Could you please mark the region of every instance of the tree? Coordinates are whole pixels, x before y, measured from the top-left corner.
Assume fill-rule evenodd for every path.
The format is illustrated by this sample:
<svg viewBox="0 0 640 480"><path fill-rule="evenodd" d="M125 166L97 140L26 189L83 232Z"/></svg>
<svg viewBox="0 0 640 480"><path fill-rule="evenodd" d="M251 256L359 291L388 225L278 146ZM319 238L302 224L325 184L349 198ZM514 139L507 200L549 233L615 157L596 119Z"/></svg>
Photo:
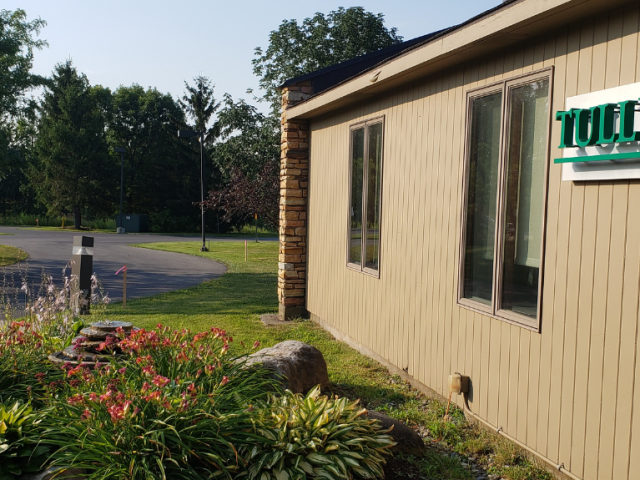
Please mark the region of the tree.
<svg viewBox="0 0 640 480"><path fill-rule="evenodd" d="M236 102L229 95L225 95L216 123L219 134L217 141L209 150L209 154L221 175L219 181L213 183L205 207L222 215L222 220L230 226L237 228L249 221L256 213L271 226L277 226L278 217L280 148L279 143L279 121L273 116L266 116L243 100Z"/></svg>
<svg viewBox="0 0 640 480"><path fill-rule="evenodd" d="M277 164L270 162L264 164L261 170L254 177L245 174L236 167L233 172L230 180L221 190L211 190L205 200L204 205L206 209L224 212L221 220L228 222L244 223L256 215L273 228L277 228L279 220L279 200L280 196L279 181L279 168Z"/></svg>
<svg viewBox="0 0 640 480"><path fill-rule="evenodd" d="M259 112L255 107L248 104L243 100L236 102L229 95L225 95L223 102L223 108L219 111L217 123L218 131L218 141L210 148L209 153L213 161L222 173L223 179L228 180L238 171L245 175L253 177L258 174L266 163L279 163L280 155L280 141L279 120L272 116L266 116Z"/></svg>
<svg viewBox="0 0 640 480"><path fill-rule="evenodd" d="M27 90L44 83L44 79L31 73L34 49L41 49L49 44L44 40L34 40L34 36L39 34L42 28L46 25L45 21L39 18L30 22L26 21L26 14L24 10L18 9L14 11L0 10L0 113L3 118L8 114L15 115L19 107L20 100Z"/></svg>
<svg viewBox="0 0 640 480"><path fill-rule="evenodd" d="M146 90L139 85L135 84L129 87L122 86L114 92L108 138L112 147L121 146L126 149L125 160L125 203L129 212L152 214L152 220L159 214L166 211L165 216L172 218L189 218L197 213L192 204L198 195L199 185L199 158L188 143L179 141L175 132L180 128L184 128L186 123L183 112L170 94L163 94L153 87ZM182 227L189 228L189 224Z"/></svg>
<svg viewBox="0 0 640 480"><path fill-rule="evenodd" d="M284 20L278 29L270 33L268 49L264 51L259 47L255 49L256 58L252 60L254 73L260 77L260 87L265 90L264 100L271 102L274 113L279 112L280 106L280 94L277 88L288 79L354 58L401 42L403 37L398 36L396 28L387 29L384 25L384 15L367 12L361 7L353 7L346 9L342 7L326 15L317 12L312 18L306 18L300 26L296 20Z"/></svg>
<svg viewBox="0 0 640 480"><path fill-rule="evenodd" d="M34 145L36 134L36 127L37 119L35 102L31 101L14 117L0 129L0 149L2 160L0 171L0 212L4 215L14 215L22 213L34 213L35 198L26 173L34 160Z"/></svg>
<svg viewBox="0 0 640 480"><path fill-rule="evenodd" d="M212 117L219 108L220 103L216 103L213 93L214 89L211 79L205 76L200 75L193 78L195 85L191 86L185 81L186 94L178 102L185 112L195 123L194 127L196 131L202 132L206 132L205 141L205 145L214 141L217 136L217 130L215 125L210 128L207 127Z"/></svg>
<svg viewBox="0 0 640 480"><path fill-rule="evenodd" d="M39 200L51 214L70 212L74 214L74 228L80 229L83 210L104 216L113 214L117 174L115 160L109 153L107 144L105 111L109 109L108 104L110 96L109 91L101 87L91 87L86 76L78 73L70 60L56 66L40 107L40 118L35 146L38 162L30 171L30 179Z"/></svg>
<svg viewBox="0 0 640 480"><path fill-rule="evenodd" d="M30 209L33 198L29 194L28 182L25 175L32 149L30 140L35 132L34 101L25 99L25 95L28 90L44 83L45 79L31 73L34 50L42 48L47 45L46 41L33 39L47 23L40 19L28 22L24 11L19 9L15 11L0 10L0 211L4 214L11 213L15 214Z"/></svg>

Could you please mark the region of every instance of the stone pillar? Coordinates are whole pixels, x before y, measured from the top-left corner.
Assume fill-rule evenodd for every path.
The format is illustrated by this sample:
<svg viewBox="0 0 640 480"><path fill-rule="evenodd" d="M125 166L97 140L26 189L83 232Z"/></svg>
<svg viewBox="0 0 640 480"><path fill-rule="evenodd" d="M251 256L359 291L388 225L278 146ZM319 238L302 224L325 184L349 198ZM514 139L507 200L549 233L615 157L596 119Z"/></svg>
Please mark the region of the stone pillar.
<svg viewBox="0 0 640 480"><path fill-rule="evenodd" d="M279 215L279 262L278 285L279 314L284 320L306 316L306 275L307 229L308 174L309 158L309 123L305 120L287 120L287 109L309 97L312 92L311 82L301 82L282 89L280 196Z"/></svg>

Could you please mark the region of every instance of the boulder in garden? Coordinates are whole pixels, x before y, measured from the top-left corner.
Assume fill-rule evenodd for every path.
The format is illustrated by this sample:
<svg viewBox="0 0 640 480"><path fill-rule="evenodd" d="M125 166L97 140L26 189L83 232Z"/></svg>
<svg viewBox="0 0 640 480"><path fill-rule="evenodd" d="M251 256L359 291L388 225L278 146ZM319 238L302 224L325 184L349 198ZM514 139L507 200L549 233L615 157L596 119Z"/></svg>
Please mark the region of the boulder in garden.
<svg viewBox="0 0 640 480"><path fill-rule="evenodd" d="M281 380L284 387L295 393L305 393L317 385L325 388L329 383L326 363L322 354L317 348L299 341L289 340L275 345L273 347L265 348L249 356L247 361L247 365L261 364L266 368L273 371Z"/></svg>

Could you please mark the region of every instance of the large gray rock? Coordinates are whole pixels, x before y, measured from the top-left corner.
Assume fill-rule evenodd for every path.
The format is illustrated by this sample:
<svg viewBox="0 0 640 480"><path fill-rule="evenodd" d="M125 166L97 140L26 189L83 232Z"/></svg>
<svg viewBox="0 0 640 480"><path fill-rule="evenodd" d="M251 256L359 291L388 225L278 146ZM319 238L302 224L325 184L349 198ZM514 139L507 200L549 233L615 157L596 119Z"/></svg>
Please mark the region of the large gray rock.
<svg viewBox="0 0 640 480"><path fill-rule="evenodd" d="M317 348L299 341L289 340L261 350L249 356L247 365L260 364L274 372L278 377L282 377L283 386L295 393L303 393L320 384L321 388L328 386L329 381L326 363L322 354Z"/></svg>
<svg viewBox="0 0 640 480"><path fill-rule="evenodd" d="M379 420L384 428L388 429L393 426L393 429L388 433L397 444L390 450L395 453L402 453L417 456L421 456L425 447L424 442L417 432L401 422L396 420L376 411L368 410L367 414L369 418Z"/></svg>

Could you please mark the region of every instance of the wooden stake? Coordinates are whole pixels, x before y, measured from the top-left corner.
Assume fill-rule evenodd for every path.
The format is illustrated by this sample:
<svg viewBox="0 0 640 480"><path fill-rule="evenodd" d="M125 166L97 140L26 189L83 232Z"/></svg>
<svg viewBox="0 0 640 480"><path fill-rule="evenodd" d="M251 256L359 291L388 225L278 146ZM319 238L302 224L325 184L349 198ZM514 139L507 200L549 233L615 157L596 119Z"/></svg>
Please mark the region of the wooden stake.
<svg viewBox="0 0 640 480"><path fill-rule="evenodd" d="M123 309L126 308L126 298L127 278L127 272L126 265L125 263L125 268L123 272Z"/></svg>
<svg viewBox="0 0 640 480"><path fill-rule="evenodd" d="M248 255L248 251L247 240L245 240L245 262L247 262Z"/></svg>

